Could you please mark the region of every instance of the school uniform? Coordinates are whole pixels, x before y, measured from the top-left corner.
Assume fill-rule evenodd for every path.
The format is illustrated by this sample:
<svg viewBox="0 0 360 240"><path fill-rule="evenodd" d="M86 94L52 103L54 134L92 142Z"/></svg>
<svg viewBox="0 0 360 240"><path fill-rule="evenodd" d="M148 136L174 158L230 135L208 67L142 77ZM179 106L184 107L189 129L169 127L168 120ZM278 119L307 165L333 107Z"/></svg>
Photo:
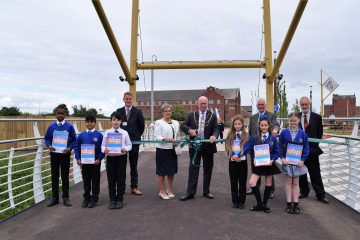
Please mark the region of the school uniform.
<svg viewBox="0 0 360 240"><path fill-rule="evenodd" d="M275 136L273 136L268 133L264 134L261 134L261 139L259 142L256 135L252 139L251 156L252 160L251 165L252 169L252 173L257 175L259 176L263 176L276 175L281 173L281 172L275 163L279 156L279 145L277 140ZM270 159L274 161L271 166L261 166L255 167L254 162L255 157L254 154L254 146L256 145L260 145L262 144L269 144L270 155Z"/></svg>
<svg viewBox="0 0 360 240"><path fill-rule="evenodd" d="M279 136L280 155L281 159L286 157L287 147L289 143L291 143L298 144L303 146L302 156L301 157L301 161L305 162L309 155L309 146L307 134L302 130L300 129L296 129L295 131L291 131L291 130L287 128L282 130ZM307 173L307 169L305 165L303 168L299 168L295 166L282 165L282 169L284 174L292 177L296 177Z"/></svg>
<svg viewBox="0 0 360 240"><path fill-rule="evenodd" d="M233 155L231 151L229 158L229 172L231 187L231 191L232 201L235 207L237 206L245 204L246 195L247 169L248 169L247 160L247 155L250 151L251 147L250 142L250 137L248 133L248 135L248 139L240 153L238 161L232 160L231 157ZM242 134L247 134L246 132L238 131L240 132L236 132L236 136L234 140L240 140Z"/></svg>
<svg viewBox="0 0 360 240"><path fill-rule="evenodd" d="M250 140L252 141L251 148L251 156L252 160L251 165L252 169L252 173L259 176L270 176L275 175L281 173L275 162L279 156L279 147L278 142L275 136L273 136L268 133L261 133L261 140L257 139L259 137L255 136ZM254 154L254 145L269 144L270 158L273 162L271 166L261 166L255 167L254 162L255 157ZM261 200L261 196L258 185L252 188L252 192L253 190L257 203L258 204L250 209L252 211L257 211L262 210L267 213L270 213L270 208L267 207L267 203L270 196L271 190L271 186L265 186L264 191L263 200Z"/></svg>
<svg viewBox="0 0 360 240"><path fill-rule="evenodd" d="M91 164L82 164L82 174L84 185L84 199L88 201L92 201L97 202L99 198L100 186L100 172L101 162L99 165ZM104 153L101 152L101 146L103 139L103 135L99 132L94 129L90 130L87 130L79 134L76 142L76 146L74 150L76 160L81 160L81 144L93 144L95 147L95 160L99 160L101 161L104 157ZM91 194L92 191L92 196Z"/></svg>
<svg viewBox="0 0 360 240"><path fill-rule="evenodd" d="M71 152L66 154L53 152L50 152L51 177L52 185L52 194L53 200L58 201L59 197L59 174L60 176L59 170L61 167L62 191L62 198L67 199L69 198L69 178L70 160ZM48 147L52 146L53 136L53 131L66 131L70 134L68 135L67 148L74 149L76 142L76 134L73 125L64 120L61 122L57 121L51 124L48 128L45 135L45 145Z"/></svg>
<svg viewBox="0 0 360 240"><path fill-rule="evenodd" d="M127 153L121 153L117 154L107 154L106 163L107 176L108 180L109 195L110 201L123 201L123 195L125 191L126 167ZM109 133L122 133L122 148L125 148L127 152L131 150L132 146L128 133L124 130L120 128L118 129L111 128L111 129L105 131L104 134L102 143L101 150L104 153L107 146L107 138Z"/></svg>

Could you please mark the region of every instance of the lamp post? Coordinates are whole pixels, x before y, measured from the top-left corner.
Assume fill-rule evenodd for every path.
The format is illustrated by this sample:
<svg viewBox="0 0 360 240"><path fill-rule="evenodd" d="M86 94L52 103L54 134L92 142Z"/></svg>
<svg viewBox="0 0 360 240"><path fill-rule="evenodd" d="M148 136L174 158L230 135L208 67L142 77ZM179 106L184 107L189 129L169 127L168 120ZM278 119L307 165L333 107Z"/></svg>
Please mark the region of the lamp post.
<svg viewBox="0 0 360 240"><path fill-rule="evenodd" d="M154 121L154 69L151 69L151 123L155 122ZM156 55L152 55L152 62L157 61L157 57Z"/></svg>
<svg viewBox="0 0 360 240"><path fill-rule="evenodd" d="M310 110L311 112L313 108L312 107L312 86L310 86Z"/></svg>

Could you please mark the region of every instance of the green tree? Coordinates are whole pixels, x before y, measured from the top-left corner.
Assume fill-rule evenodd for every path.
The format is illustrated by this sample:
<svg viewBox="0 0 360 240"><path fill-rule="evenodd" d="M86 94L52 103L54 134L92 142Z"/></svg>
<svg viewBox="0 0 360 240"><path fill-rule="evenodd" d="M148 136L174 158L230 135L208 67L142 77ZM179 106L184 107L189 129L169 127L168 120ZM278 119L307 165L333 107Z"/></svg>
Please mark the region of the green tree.
<svg viewBox="0 0 360 240"><path fill-rule="evenodd" d="M277 113L277 117L282 118L287 118L288 114L288 102L286 92L286 82L278 79L276 79L275 82L275 88L277 99L277 101L273 103L275 104L279 104L279 110Z"/></svg>
<svg viewBox="0 0 360 240"><path fill-rule="evenodd" d="M296 99L295 102L292 107L291 112L298 113L300 112L300 108L298 99Z"/></svg>
<svg viewBox="0 0 360 240"><path fill-rule="evenodd" d="M188 114L185 109L184 107L179 106L175 106L172 111L172 118L179 121L184 121L186 118Z"/></svg>
<svg viewBox="0 0 360 240"><path fill-rule="evenodd" d="M22 114L19 108L15 107L2 107L0 111L0 115L5 116L20 116Z"/></svg>
<svg viewBox="0 0 360 240"><path fill-rule="evenodd" d="M72 106L73 112L72 116L77 117L86 117L88 115L94 115L98 117L100 116L95 108L92 108L88 109L85 107L81 105L79 107L76 105L74 105ZM102 114L101 116L103 116Z"/></svg>
<svg viewBox="0 0 360 240"><path fill-rule="evenodd" d="M53 115L56 115L56 110L59 108L64 108L65 109L65 113L67 117L69 115L69 111L66 105L67 104L59 104L58 106L53 109Z"/></svg>

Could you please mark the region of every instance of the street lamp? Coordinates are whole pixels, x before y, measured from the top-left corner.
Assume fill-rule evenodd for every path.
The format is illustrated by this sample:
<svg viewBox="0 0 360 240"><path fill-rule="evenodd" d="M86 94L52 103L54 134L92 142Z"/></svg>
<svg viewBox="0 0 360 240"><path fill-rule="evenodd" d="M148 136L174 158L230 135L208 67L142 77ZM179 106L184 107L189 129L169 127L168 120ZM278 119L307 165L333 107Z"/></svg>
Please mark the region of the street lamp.
<svg viewBox="0 0 360 240"><path fill-rule="evenodd" d="M151 69L151 123L155 122L154 121L154 69ZM157 57L156 55L152 55L152 62L157 61Z"/></svg>

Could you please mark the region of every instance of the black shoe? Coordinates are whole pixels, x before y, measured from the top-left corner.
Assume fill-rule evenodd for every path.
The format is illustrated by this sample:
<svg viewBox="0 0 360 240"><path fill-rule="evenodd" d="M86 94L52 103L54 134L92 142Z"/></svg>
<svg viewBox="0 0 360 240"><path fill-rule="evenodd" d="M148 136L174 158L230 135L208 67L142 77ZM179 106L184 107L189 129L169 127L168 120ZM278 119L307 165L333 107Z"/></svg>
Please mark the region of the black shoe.
<svg viewBox="0 0 360 240"><path fill-rule="evenodd" d="M120 209L123 208L123 201L116 201L115 207L116 209Z"/></svg>
<svg viewBox="0 0 360 240"><path fill-rule="evenodd" d="M293 213L296 214L300 214L300 210L298 206L295 206L293 209Z"/></svg>
<svg viewBox="0 0 360 240"><path fill-rule="evenodd" d="M235 208L239 208L239 204L237 203L233 203L232 207Z"/></svg>
<svg viewBox="0 0 360 240"><path fill-rule="evenodd" d="M269 199L274 199L275 195L274 197L274 192L271 192L269 196Z"/></svg>
<svg viewBox="0 0 360 240"><path fill-rule="evenodd" d="M84 199L82 205L83 208L89 207L88 206L90 202L90 200L88 199Z"/></svg>
<svg viewBox="0 0 360 240"><path fill-rule="evenodd" d="M308 194L300 194L299 199L303 199L308 197Z"/></svg>
<svg viewBox="0 0 360 240"><path fill-rule="evenodd" d="M323 203L326 204L330 203L329 202L329 200L325 197L321 198L317 200Z"/></svg>
<svg viewBox="0 0 360 240"><path fill-rule="evenodd" d="M251 211L262 211L263 210L262 206L254 205L256 206L251 207L250 210Z"/></svg>
<svg viewBox="0 0 360 240"><path fill-rule="evenodd" d="M116 207L116 202L114 201L110 201L109 205L109 209L115 209Z"/></svg>
<svg viewBox="0 0 360 240"><path fill-rule="evenodd" d="M294 209L292 205L288 206L285 208L285 210L286 212L290 214L293 214L294 213Z"/></svg>
<svg viewBox="0 0 360 240"><path fill-rule="evenodd" d="M203 194L204 197L210 199L214 199L214 196L210 193L206 193L208 194Z"/></svg>
<svg viewBox="0 0 360 240"><path fill-rule="evenodd" d="M244 209L245 207L245 205L241 203L239 203L238 206L239 209Z"/></svg>
<svg viewBox="0 0 360 240"><path fill-rule="evenodd" d="M90 202L88 205L89 208L94 208L98 206L99 206L99 205L98 201L93 200L91 201Z"/></svg>
<svg viewBox="0 0 360 240"><path fill-rule="evenodd" d="M192 199L194 199L194 195L192 194L185 194L184 196L180 197L180 201L186 201Z"/></svg>
<svg viewBox="0 0 360 240"><path fill-rule="evenodd" d="M59 204L59 200L54 198L53 198L49 204L48 203L47 207L52 207L58 204Z"/></svg>
<svg viewBox="0 0 360 240"><path fill-rule="evenodd" d="M247 195L253 195L254 194L252 190L253 189L251 189L247 191L246 194Z"/></svg>
<svg viewBox="0 0 360 240"><path fill-rule="evenodd" d="M269 207L265 206L264 205L262 210L266 213L271 213L271 211Z"/></svg>
<svg viewBox="0 0 360 240"><path fill-rule="evenodd" d="M67 207L71 207L72 205L69 198L64 198L63 201L63 205Z"/></svg>

